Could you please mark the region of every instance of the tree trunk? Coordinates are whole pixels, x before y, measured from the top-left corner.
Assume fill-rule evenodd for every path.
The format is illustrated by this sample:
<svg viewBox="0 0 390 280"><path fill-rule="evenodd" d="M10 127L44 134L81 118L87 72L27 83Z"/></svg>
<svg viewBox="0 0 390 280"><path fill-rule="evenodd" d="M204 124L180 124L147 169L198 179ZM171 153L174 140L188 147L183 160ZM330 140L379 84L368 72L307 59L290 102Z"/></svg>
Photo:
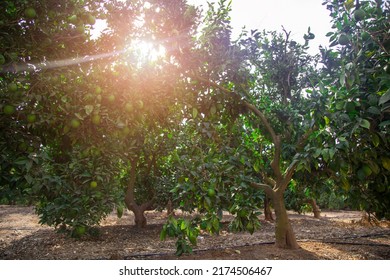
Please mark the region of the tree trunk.
<svg viewBox="0 0 390 280"><path fill-rule="evenodd" d="M316 203L316 200L314 199L309 199L308 202L311 206L313 211L314 217L318 219L321 218L321 214L320 216L321 210Z"/></svg>
<svg viewBox="0 0 390 280"><path fill-rule="evenodd" d="M144 214L145 210L144 211L142 205L140 206L136 205L135 208L133 205L132 209L131 209L134 214L134 216L135 226L140 229L146 227L147 223L147 222L146 218Z"/></svg>
<svg viewBox="0 0 390 280"><path fill-rule="evenodd" d="M153 200L147 202L140 205L137 204L135 200L135 195L134 191L135 191L136 170L137 158L131 159L130 179L129 183L127 187L125 198L125 204L128 209L134 213L134 217L135 225L138 228L142 228L146 227L147 223L146 217L145 217L144 213L145 211L150 209L153 204Z"/></svg>
<svg viewBox="0 0 390 280"><path fill-rule="evenodd" d="M175 216L175 214L173 204L171 199L170 198L167 204L167 216Z"/></svg>
<svg viewBox="0 0 390 280"><path fill-rule="evenodd" d="M274 220L272 213L272 211L270 205L270 201L271 201L269 197L266 194L264 202L264 210L265 220L268 221L269 221L273 222Z"/></svg>
<svg viewBox="0 0 390 280"><path fill-rule="evenodd" d="M280 248L293 249L298 249L299 247L297 242L291 225L288 217L284 202L283 192L275 191L273 198L273 204L275 212L276 217L275 232L276 246Z"/></svg>

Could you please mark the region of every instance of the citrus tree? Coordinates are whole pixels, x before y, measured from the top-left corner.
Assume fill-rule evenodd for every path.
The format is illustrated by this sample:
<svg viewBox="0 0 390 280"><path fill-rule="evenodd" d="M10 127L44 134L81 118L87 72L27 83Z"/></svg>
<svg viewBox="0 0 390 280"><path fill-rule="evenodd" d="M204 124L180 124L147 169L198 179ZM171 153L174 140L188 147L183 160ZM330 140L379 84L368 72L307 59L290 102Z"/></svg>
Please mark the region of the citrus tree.
<svg viewBox="0 0 390 280"><path fill-rule="evenodd" d="M171 129L176 122L179 93L177 63L166 59L164 55L180 54L180 45L189 46L189 40L196 14L186 12L189 7L179 0L175 5L161 1L109 2L103 1L68 1L62 4L55 1L6 1L1 4L6 12L2 14L1 53L1 108L2 130L1 147L2 151L1 186L10 196L25 189L38 200L37 209L41 222L55 226L70 226L75 236L82 235L88 226L95 225L117 205L120 214L124 205L136 213L136 225L145 226L143 211L151 207L153 199L150 193L156 182L148 182L149 178L164 176L169 179L169 174L159 171L159 166L164 166L162 159L168 156L172 137ZM108 26L97 39L93 39L95 25L98 20Z"/></svg>
<svg viewBox="0 0 390 280"><path fill-rule="evenodd" d="M212 161L215 168L221 160L225 169L239 173L228 185L230 189L227 193L218 182L210 185L218 186L218 200L226 200L231 207L235 203L223 194L243 196L248 187L265 192L272 200L276 215L276 246L296 249L298 245L288 219L284 201L284 194L297 168L308 168L307 158L311 152L309 144L319 127L318 120L323 107L317 96L305 94L304 89L316 85L312 58L306 54L307 42L315 36L309 32L305 37L306 43L302 45L290 39L289 32L282 33L253 31L249 35L244 33L238 41L232 43L229 13L230 7L226 1L220 1L217 9L211 4L204 20L205 26L200 35L198 42L189 55L191 63L186 73L190 78L189 86L198 93L189 107L192 117L209 137L213 139L213 132L221 132L225 122L236 125L235 135L236 141L246 148L241 151L232 149L238 153L226 154L228 160L223 161L222 153L226 153L226 143L219 141L223 148L215 150L210 146L209 152L204 156L207 162ZM250 190L247 194L253 198L248 200L250 211L234 212L248 219L247 225L255 225L252 218L253 209L261 205L262 196L257 197ZM183 185L193 192L206 191L211 183L192 188L194 177L201 177L203 169L199 167L196 174L190 175ZM203 196L195 194L184 196L183 200L194 199L208 204L207 195ZM191 235L191 228L187 224L182 227ZM237 219L237 225L243 225L243 219ZM237 205L237 209L245 209L244 205ZM206 163L204 172L208 173ZM175 233L168 224L170 229L171 233ZM220 180L213 178L211 182ZM210 208L215 212L215 207ZM239 154L245 150L245 154ZM234 207L228 209L232 211Z"/></svg>
<svg viewBox="0 0 390 280"><path fill-rule="evenodd" d="M389 165L390 161L389 144L390 81L389 66L390 59L389 52L390 37L388 32L389 28L389 3L385 1L325 1L324 3L330 12L333 24L333 30L327 34L331 43L328 49L321 49L324 66L321 92L330 97L329 113L326 119L327 126L333 140L332 150L337 150L337 156L332 164L338 172L339 182L350 195L356 206L370 213L375 213L378 218L389 217Z"/></svg>

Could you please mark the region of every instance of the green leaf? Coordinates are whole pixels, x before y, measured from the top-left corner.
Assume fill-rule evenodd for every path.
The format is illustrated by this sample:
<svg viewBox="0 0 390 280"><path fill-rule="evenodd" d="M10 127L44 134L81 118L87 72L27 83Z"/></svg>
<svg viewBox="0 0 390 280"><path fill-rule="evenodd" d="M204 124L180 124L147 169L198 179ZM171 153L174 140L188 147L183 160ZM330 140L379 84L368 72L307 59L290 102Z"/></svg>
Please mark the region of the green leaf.
<svg viewBox="0 0 390 280"><path fill-rule="evenodd" d="M197 236L195 232L194 231L190 231L188 237L188 238L192 245L196 246L197 242Z"/></svg>
<svg viewBox="0 0 390 280"><path fill-rule="evenodd" d="M372 106L368 108L367 111L368 112L375 115L380 115L381 113L381 111L376 107Z"/></svg>
<svg viewBox="0 0 390 280"><path fill-rule="evenodd" d="M317 148L314 153L313 156L315 158L317 158L321 155L322 151L321 149Z"/></svg>
<svg viewBox="0 0 390 280"><path fill-rule="evenodd" d="M380 139L378 135L376 134L372 134L371 140L375 147L378 147L380 143Z"/></svg>
<svg viewBox="0 0 390 280"><path fill-rule="evenodd" d="M364 128L369 129L370 129L370 123L369 121L365 119L361 119L360 123L359 125Z"/></svg>
<svg viewBox="0 0 390 280"><path fill-rule="evenodd" d="M389 171L390 171L390 158L386 157L382 157L382 159L381 159L383 167Z"/></svg>
<svg viewBox="0 0 390 280"><path fill-rule="evenodd" d="M344 71L343 69L340 75L340 78L339 78L341 86L344 86L345 84L345 77L346 79L345 75L346 76Z"/></svg>
<svg viewBox="0 0 390 280"><path fill-rule="evenodd" d="M330 155L329 154L329 149L325 149L322 151L322 155L325 162L328 162L329 160Z"/></svg>
<svg viewBox="0 0 390 280"><path fill-rule="evenodd" d="M390 120L388 120L383 122L382 122L378 125L381 127L387 126L390 125Z"/></svg>
<svg viewBox="0 0 390 280"><path fill-rule="evenodd" d="M212 226L214 231L217 232L219 231L220 225L219 220L216 218L214 218L212 222Z"/></svg>
<svg viewBox="0 0 390 280"><path fill-rule="evenodd" d="M343 187L347 192L350 188L350 185L348 180L344 177L342 177L341 180Z"/></svg>
<svg viewBox="0 0 390 280"><path fill-rule="evenodd" d="M389 101L390 99L390 89L388 90L387 90L385 94L380 97L379 102L378 104L381 105Z"/></svg>
<svg viewBox="0 0 390 280"><path fill-rule="evenodd" d="M257 160L253 166L253 170L254 168L255 172L259 172L260 170L259 162Z"/></svg>
<svg viewBox="0 0 390 280"><path fill-rule="evenodd" d="M14 163L14 164L21 165L25 165L30 161L26 158L18 158Z"/></svg>
<svg viewBox="0 0 390 280"><path fill-rule="evenodd" d="M75 113L75 115L78 119L83 120L85 119L78 113Z"/></svg>
<svg viewBox="0 0 390 280"><path fill-rule="evenodd" d="M331 158L332 160L336 152L336 149L335 148L330 148L329 151L330 160Z"/></svg>
<svg viewBox="0 0 390 280"><path fill-rule="evenodd" d="M94 106L92 105L87 105L83 108L85 108L85 111L87 115L90 115L92 112L94 108Z"/></svg>
<svg viewBox="0 0 390 280"><path fill-rule="evenodd" d="M192 110L192 116L194 119L198 116L198 112L197 108L194 107Z"/></svg>
<svg viewBox="0 0 390 280"><path fill-rule="evenodd" d="M324 119L327 126L330 124L330 119L326 116L324 116Z"/></svg>

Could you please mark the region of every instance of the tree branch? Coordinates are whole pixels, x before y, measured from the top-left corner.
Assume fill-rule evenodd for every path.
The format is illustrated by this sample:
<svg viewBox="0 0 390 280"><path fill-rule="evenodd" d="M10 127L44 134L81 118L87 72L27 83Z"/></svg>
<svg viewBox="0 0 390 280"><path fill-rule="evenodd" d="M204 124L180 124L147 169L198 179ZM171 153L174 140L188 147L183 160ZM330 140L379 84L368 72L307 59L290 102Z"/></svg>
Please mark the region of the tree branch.
<svg viewBox="0 0 390 280"><path fill-rule="evenodd" d="M251 184L250 182L250 186L254 188L263 190L266 194L268 196L272 199L274 195L274 191L273 191L272 187L266 184L264 184L252 182Z"/></svg>
<svg viewBox="0 0 390 280"><path fill-rule="evenodd" d="M272 141L275 147L274 157L271 163L271 167L275 174L277 180L282 180L282 174L280 168L281 143L281 139L279 135L277 135L266 117L257 107L245 100L243 100L242 103L244 106L259 118L265 127L266 130L271 136ZM220 85L212 81L203 78L199 76L195 75L194 78L218 89L227 94L233 95L241 99L241 96L237 93L228 89L227 89Z"/></svg>

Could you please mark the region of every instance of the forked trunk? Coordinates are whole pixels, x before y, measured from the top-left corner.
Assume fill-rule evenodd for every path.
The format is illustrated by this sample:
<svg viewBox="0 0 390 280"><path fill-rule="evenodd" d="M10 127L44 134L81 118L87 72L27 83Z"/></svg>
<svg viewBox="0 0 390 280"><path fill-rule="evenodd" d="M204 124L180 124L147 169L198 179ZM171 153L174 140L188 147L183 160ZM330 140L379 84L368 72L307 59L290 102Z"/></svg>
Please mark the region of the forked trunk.
<svg viewBox="0 0 390 280"><path fill-rule="evenodd" d="M150 210L152 205L152 201L144 203L140 205L137 204L132 198L132 196L128 195L125 198L125 203L127 208L134 213L134 218L135 226L138 228L142 228L146 227L147 223L147 220L145 216L145 211Z"/></svg>
<svg viewBox="0 0 390 280"><path fill-rule="evenodd" d="M147 222L144 212L149 209L152 203L145 203L140 205L139 206L135 200L135 190L136 170L137 158L133 158L132 160L131 158L130 176L130 180L128 185L127 188L125 196L125 204L128 209L134 213L134 221L137 228L143 228L146 226Z"/></svg>
<svg viewBox="0 0 390 280"><path fill-rule="evenodd" d="M284 201L283 192L275 191L273 198L273 204L275 212L276 217L275 232L275 237L276 241L275 242L276 246L280 248L293 249L298 249L299 246L296 240L295 235L291 226L285 206Z"/></svg>

